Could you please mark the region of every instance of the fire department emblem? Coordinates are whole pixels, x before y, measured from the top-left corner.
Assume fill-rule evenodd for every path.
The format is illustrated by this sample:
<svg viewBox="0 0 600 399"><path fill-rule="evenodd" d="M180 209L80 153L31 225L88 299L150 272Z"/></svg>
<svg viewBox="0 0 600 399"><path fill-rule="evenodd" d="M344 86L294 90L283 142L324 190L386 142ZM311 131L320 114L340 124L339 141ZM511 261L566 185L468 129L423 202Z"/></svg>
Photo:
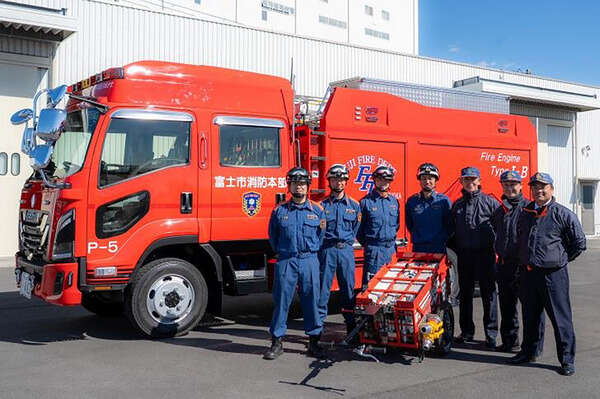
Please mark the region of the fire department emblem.
<svg viewBox="0 0 600 399"><path fill-rule="evenodd" d="M243 194L242 201L242 210L247 216L252 217L259 213L261 206L261 194L256 192L248 192Z"/></svg>

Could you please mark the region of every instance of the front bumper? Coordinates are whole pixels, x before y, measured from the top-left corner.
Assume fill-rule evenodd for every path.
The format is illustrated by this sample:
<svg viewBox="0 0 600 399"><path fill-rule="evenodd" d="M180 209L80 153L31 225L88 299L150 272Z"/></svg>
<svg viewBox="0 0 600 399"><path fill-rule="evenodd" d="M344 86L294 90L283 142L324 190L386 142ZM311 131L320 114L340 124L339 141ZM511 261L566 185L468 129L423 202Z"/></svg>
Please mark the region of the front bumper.
<svg viewBox="0 0 600 399"><path fill-rule="evenodd" d="M78 287L78 263L74 262L64 263L56 263L41 265L34 264L17 254L16 257L16 271L25 271L35 277L35 283L33 291L33 295L39 297L45 301L54 304L67 306L80 304L82 295Z"/></svg>

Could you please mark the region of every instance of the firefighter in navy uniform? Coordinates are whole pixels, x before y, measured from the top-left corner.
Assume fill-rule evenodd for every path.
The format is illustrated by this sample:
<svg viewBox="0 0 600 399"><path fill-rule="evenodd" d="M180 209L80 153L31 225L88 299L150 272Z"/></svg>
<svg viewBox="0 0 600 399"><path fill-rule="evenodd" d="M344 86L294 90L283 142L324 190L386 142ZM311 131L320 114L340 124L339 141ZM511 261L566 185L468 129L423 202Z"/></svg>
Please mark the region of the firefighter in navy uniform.
<svg viewBox="0 0 600 399"><path fill-rule="evenodd" d="M346 194L344 190L350 174L344 164L333 164L327 172L327 177L331 191L329 196L320 203L324 208L327 224L323 246L319 254L321 270L321 285L319 309L321 323L324 324L327 315L329 299L334 276L336 275L340 291L342 308L350 310L354 309L355 263L353 245L361 220L360 206L358 202ZM354 329L355 323L353 315L348 312L342 312L348 333Z"/></svg>
<svg viewBox="0 0 600 399"><path fill-rule="evenodd" d="M275 359L283 353L282 339L286 332L288 312L297 287L299 292L303 316L305 333L309 336L308 355L316 357L323 357L323 353L318 344L322 328L318 310L320 284L318 252L322 244L326 226L325 213L320 205L308 199L308 188L311 182L311 177L305 169L297 167L291 169L287 175L287 183L293 198L273 209L269 224L269 243L277 255L277 262L275 266L273 292L274 309L270 329L272 344L269 350L264 354L264 358L270 360Z"/></svg>
<svg viewBox="0 0 600 399"><path fill-rule="evenodd" d="M406 225L411 235L411 239L413 247L413 251L417 252L436 253L446 253L446 243L449 237L450 229L450 217L451 201L445 194L435 192L436 183L439 179L439 171L437 167L430 163L424 163L418 167L417 178L420 183L422 189L420 192L409 197L406 203L405 214Z"/></svg>
<svg viewBox="0 0 600 399"><path fill-rule="evenodd" d="M499 204L497 200L481 191L479 170L474 167L465 167L461 171L462 196L453 205L451 211L454 228L454 240L457 251L458 261L459 295L459 323L462 333L455 339L458 343L473 341L475 330L475 325L473 321L473 304L474 284L477 279L479 284L483 306L483 321L487 347L495 349L498 330L497 315L497 295L495 277L495 270L494 233L490 218Z"/></svg>
<svg viewBox="0 0 600 399"><path fill-rule="evenodd" d="M503 191L501 206L496 209L492 217L492 222L496 235L494 247L497 255L497 261L496 272L501 319L500 332L502 343L498 350L504 352L511 352L519 347L519 321L517 307L519 295L519 274L517 224L523 208L530 202L522 193L522 178L518 172L510 170L502 173L500 179ZM545 325L542 321L540 328L540 339L543 339Z"/></svg>
<svg viewBox="0 0 600 399"><path fill-rule="evenodd" d="M395 251L395 242L400 220L399 215L399 201L389 193L391 183L394 179L394 171L388 166L378 166L371 176L375 185L373 191L361 199L360 208L362 219L357 235L357 239L364 248L363 289L365 288L368 282L382 266L390 262Z"/></svg>
<svg viewBox="0 0 600 399"><path fill-rule="evenodd" d="M524 208L519 221L519 261L522 269L520 274L521 296L523 307L524 336L520 352L508 361L514 365L536 361L535 353L540 345L538 331L545 308L553 327L556 343L558 359L560 363L559 374L569 376L575 373L574 361L575 355L575 338L569 294L569 281L567 264L579 256L586 248L586 239L581 225L575 214L555 201L553 179L549 174L539 172L531 177L529 184L532 190L533 201Z"/></svg>

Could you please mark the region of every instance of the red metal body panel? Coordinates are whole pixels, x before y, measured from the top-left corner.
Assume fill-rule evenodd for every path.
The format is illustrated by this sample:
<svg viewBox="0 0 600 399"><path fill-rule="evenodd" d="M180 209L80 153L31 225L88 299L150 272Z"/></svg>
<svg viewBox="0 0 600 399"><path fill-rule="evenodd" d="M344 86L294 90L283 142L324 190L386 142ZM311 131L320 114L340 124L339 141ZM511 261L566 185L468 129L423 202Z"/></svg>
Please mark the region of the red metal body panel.
<svg viewBox="0 0 600 399"><path fill-rule="evenodd" d="M34 291L34 295L38 296L48 302L59 305L76 305L81 303L81 293L77 286L77 263L57 263L44 266L44 271L41 283L36 284ZM65 276L61 292L54 295L56 276L60 271ZM71 285L68 284L68 276L70 272L72 276Z"/></svg>

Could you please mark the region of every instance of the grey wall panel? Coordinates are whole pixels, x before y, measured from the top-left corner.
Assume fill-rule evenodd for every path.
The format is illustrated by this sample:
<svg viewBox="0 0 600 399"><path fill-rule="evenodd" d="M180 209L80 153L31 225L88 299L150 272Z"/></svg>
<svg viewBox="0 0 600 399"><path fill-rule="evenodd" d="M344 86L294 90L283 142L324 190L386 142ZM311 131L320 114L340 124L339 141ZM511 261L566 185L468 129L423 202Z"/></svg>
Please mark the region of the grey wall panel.
<svg viewBox="0 0 600 399"><path fill-rule="evenodd" d="M42 57L49 57L53 54L54 44L50 42L46 42L16 37L12 37L0 35L0 52L13 54Z"/></svg>
<svg viewBox="0 0 600 399"><path fill-rule="evenodd" d="M511 101L510 106L510 110L511 114L521 115L549 119L554 119L568 121L574 121L575 117L575 111L573 110L560 107L535 103L520 102L516 101Z"/></svg>

